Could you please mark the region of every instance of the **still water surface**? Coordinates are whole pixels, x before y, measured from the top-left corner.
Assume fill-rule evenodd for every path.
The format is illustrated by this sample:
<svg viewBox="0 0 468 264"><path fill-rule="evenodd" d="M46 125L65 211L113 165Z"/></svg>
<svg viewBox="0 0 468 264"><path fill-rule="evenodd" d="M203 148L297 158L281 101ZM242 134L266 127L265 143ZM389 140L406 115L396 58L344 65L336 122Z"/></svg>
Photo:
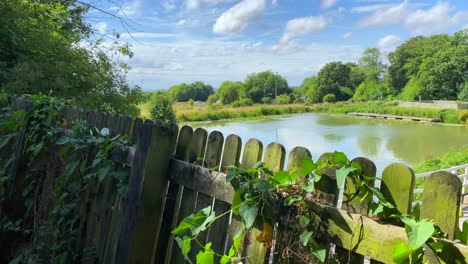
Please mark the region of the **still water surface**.
<svg viewBox="0 0 468 264"><path fill-rule="evenodd" d="M395 162L401 162L410 166L433 156L439 156L451 151L457 151L468 145L468 126L451 126L395 121L388 121L327 114L308 113L288 117L263 120L235 121L219 121L203 123L191 123L192 127L203 127L210 132L216 130L222 132L225 137L232 133L241 137L244 144L251 138L256 138L263 142L265 148L269 143L277 141L285 146L287 153L296 146L303 146L310 150L314 159L318 157L324 152L343 151L350 158L361 156L369 158L375 162L380 173L386 165Z"/></svg>

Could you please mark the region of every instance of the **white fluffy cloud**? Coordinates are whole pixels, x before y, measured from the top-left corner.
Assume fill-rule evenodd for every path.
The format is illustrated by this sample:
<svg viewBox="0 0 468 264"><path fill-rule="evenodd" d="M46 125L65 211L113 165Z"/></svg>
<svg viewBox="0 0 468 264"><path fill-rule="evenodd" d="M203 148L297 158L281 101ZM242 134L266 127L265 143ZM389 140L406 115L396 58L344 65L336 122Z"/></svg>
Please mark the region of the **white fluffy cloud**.
<svg viewBox="0 0 468 264"><path fill-rule="evenodd" d="M237 4L221 15L217 20L213 27L213 32L221 34L231 34L238 33L242 31L252 22L260 18L263 14L265 10L266 4L266 0L244 0Z"/></svg>
<svg viewBox="0 0 468 264"><path fill-rule="evenodd" d="M358 24L363 27L369 27L386 25L397 24L401 23L408 15L412 8L409 3L405 1L400 4L385 8L380 8L370 15L361 20Z"/></svg>
<svg viewBox="0 0 468 264"><path fill-rule="evenodd" d="M222 3L226 3L236 1L234 0L187 0L186 3L186 8L189 10L199 9L205 6L211 6L216 5Z"/></svg>
<svg viewBox="0 0 468 264"><path fill-rule="evenodd" d="M295 38L324 30L328 25L327 19L323 16L309 16L311 17L306 17L293 19L288 21L284 32L279 41L282 44L287 43Z"/></svg>
<svg viewBox="0 0 468 264"><path fill-rule="evenodd" d="M404 22L406 26L410 29L413 34L418 35L427 35L441 32L442 30L455 24L464 21L468 21L468 12L458 12L452 15L451 13L452 7L446 2L440 2L431 8L426 10L418 10L408 15Z"/></svg>
<svg viewBox="0 0 468 264"><path fill-rule="evenodd" d="M106 33L107 31L107 24L103 22L99 22L95 24L94 27L99 34L101 34L101 35Z"/></svg>
<svg viewBox="0 0 468 264"><path fill-rule="evenodd" d="M388 49L393 47L401 41L401 38L398 36L394 35L390 34L392 35L388 35L380 39L377 44L379 48L384 49Z"/></svg>
<svg viewBox="0 0 468 264"><path fill-rule="evenodd" d="M342 36L342 39L347 40L348 40L352 39L353 35L352 32L346 32L348 33L344 33Z"/></svg>
<svg viewBox="0 0 468 264"><path fill-rule="evenodd" d="M322 0L321 5L322 8L328 8L332 7L337 4L339 0Z"/></svg>

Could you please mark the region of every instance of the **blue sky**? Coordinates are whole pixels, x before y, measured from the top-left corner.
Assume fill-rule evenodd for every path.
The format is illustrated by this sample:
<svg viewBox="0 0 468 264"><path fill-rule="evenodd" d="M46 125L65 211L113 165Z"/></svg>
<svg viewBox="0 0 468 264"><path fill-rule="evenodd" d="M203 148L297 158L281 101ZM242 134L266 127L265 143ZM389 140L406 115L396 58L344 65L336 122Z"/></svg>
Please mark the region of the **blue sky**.
<svg viewBox="0 0 468 264"><path fill-rule="evenodd" d="M140 86L145 90L167 89L176 84L201 80L217 88L223 80L244 81L246 74L268 70L277 72L286 78L291 86L300 85L304 78L314 75L329 61L357 61L363 50L369 47L377 47L386 53L413 36L443 33L452 33L468 26L468 0L436 1L423 0L419 1L371 0L189 0L128 0L117 2L113 0L95 3L90 0L91 4L123 18L123 21L94 10L88 14L88 21L92 23L98 34L111 34L119 31L122 40L131 44L135 57L126 61L132 68L128 74L129 81Z"/></svg>

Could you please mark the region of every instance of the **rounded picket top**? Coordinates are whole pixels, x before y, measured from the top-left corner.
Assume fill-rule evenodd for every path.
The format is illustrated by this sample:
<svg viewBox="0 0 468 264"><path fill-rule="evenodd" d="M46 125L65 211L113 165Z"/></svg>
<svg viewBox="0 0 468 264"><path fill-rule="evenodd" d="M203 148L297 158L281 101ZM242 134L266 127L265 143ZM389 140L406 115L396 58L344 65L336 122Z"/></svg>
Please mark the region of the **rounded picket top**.
<svg viewBox="0 0 468 264"><path fill-rule="evenodd" d="M192 142L193 134L193 128L189 126L184 126L180 129L177 141L176 149L175 154L175 158L178 159L185 161L188 160L190 148Z"/></svg>
<svg viewBox="0 0 468 264"><path fill-rule="evenodd" d="M197 128L193 133L193 137L191 147L190 149L189 160L190 163L196 163L201 164L202 160L203 161L206 145L208 134L206 130L202 128Z"/></svg>
<svg viewBox="0 0 468 264"><path fill-rule="evenodd" d="M388 216L394 214L398 212L401 214L410 214L412 207L414 185L415 183L415 175L412 169L404 164L398 163L393 163L385 168L382 174L382 180L380 189L382 194L386 200L395 205L395 209L385 209L384 214Z"/></svg>
<svg viewBox="0 0 468 264"><path fill-rule="evenodd" d="M273 171L279 171L283 169L285 160L285 156L286 154L284 146L281 144L273 142L268 145L266 149L263 161L266 165L266 167Z"/></svg>
<svg viewBox="0 0 468 264"><path fill-rule="evenodd" d="M224 147L221 164L221 170L225 172L228 170L225 166L238 166L241 152L242 144L242 140L239 136L234 134L230 134L226 139L225 142Z"/></svg>
<svg viewBox="0 0 468 264"><path fill-rule="evenodd" d="M263 143L257 139L253 138L252 138L247 141L247 142L244 147L244 151L242 156L241 165L244 168L249 169L254 167L254 165L260 161L262 157L263 151Z"/></svg>
<svg viewBox="0 0 468 264"><path fill-rule="evenodd" d="M298 147L293 148L289 154L288 159L287 171L291 172L295 171L298 172L300 177L303 177L307 175L302 175L302 171L301 171L303 159L307 157L312 158L310 151L306 148L298 146Z"/></svg>
<svg viewBox="0 0 468 264"><path fill-rule="evenodd" d="M359 189L358 183L354 181L349 177L346 178L344 193L343 191L343 200L342 209L347 210L348 212L361 214L362 215L367 215L372 202L373 196L368 194L365 201L361 201L360 197L356 195ZM362 157L358 157L351 160L351 163L355 163L359 164L362 170L362 175L369 177L376 177L376 166L372 160ZM370 180L368 185L373 186L374 184L374 180ZM363 177L360 179L364 181Z"/></svg>
<svg viewBox="0 0 468 264"><path fill-rule="evenodd" d="M426 180L424 184L423 194L420 215L421 219L427 218L428 219L432 219L437 226L445 233L448 234L448 239L453 240L458 226L458 222L462 184L461 180L455 175L451 173L443 171L439 171L431 174Z"/></svg>

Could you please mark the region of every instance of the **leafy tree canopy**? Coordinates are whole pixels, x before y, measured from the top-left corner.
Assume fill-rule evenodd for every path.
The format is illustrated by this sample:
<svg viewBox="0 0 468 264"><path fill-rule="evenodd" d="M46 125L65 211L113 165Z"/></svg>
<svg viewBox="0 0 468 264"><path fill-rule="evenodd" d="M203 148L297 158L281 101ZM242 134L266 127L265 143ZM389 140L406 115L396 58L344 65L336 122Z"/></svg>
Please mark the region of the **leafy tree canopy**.
<svg viewBox="0 0 468 264"><path fill-rule="evenodd" d="M210 95L214 93L214 90L212 86L199 81L189 84L184 83L170 87L167 93L176 101L182 102L186 102L192 99L196 101L206 101Z"/></svg>
<svg viewBox="0 0 468 264"><path fill-rule="evenodd" d="M133 115L137 115L139 111L136 105L142 100L140 87L128 85L125 75L129 66L117 62L113 56L120 55L132 56L129 45L117 43L117 35L114 39L116 42L103 44L102 38L97 41L92 40L93 30L84 20L84 16L89 9L89 5L77 0L62 1L56 0L43 1L27 0L22 1L12 0L2 0L0 4L0 57L0 89L6 92L17 94L48 94L73 100L76 104L83 107Z"/></svg>
<svg viewBox="0 0 468 264"><path fill-rule="evenodd" d="M233 102L245 97L245 87L243 83L242 82L238 82L224 81L219 88L216 93L222 104L230 104Z"/></svg>
<svg viewBox="0 0 468 264"><path fill-rule="evenodd" d="M280 75L276 75L271 71L265 71L258 73L253 73L247 76L245 83L246 92L247 96L251 99L256 103L260 103L263 97L269 97L274 98L276 89L276 95L291 93L287 82L285 78Z"/></svg>

